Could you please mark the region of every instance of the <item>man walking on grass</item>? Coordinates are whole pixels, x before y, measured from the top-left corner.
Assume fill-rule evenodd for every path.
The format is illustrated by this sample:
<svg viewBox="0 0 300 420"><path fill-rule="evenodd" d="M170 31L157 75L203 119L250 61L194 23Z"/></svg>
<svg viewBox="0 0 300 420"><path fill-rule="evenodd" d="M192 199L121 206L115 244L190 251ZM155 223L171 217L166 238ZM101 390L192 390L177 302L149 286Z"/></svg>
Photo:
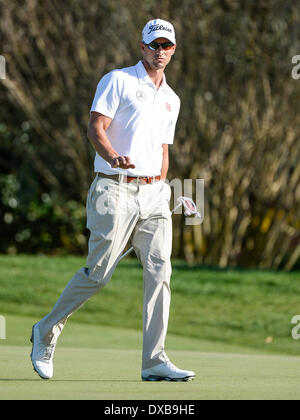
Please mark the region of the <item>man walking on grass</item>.
<svg viewBox="0 0 300 420"><path fill-rule="evenodd" d="M127 243L131 239L135 251L143 267L144 279L143 327L142 380L155 380L186 381L195 378L195 372L179 369L170 362L165 352L164 346L169 318L172 234L171 212L169 208L170 186L165 182L169 164L168 145L172 144L181 101L166 82L164 71L176 49L176 44L174 28L169 22L158 19L148 22L144 28L140 45L142 60L135 66L112 71L104 76L99 82L91 109L88 131L88 137L96 151L94 168L96 176L89 190L87 201L87 226L90 231L89 247L86 266L79 270L68 284L51 312L32 328L32 349L31 358L34 369L44 380L53 377L53 355L58 338L69 316L109 282Z"/></svg>

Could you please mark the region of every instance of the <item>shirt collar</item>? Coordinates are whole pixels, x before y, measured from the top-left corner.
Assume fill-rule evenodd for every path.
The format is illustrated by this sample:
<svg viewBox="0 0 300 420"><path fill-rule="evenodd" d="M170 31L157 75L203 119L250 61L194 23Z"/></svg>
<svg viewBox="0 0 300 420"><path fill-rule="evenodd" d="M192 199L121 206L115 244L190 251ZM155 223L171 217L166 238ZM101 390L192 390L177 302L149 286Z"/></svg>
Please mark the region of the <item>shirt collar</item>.
<svg viewBox="0 0 300 420"><path fill-rule="evenodd" d="M148 84L155 87L156 88L154 84L148 74L146 70L142 61L139 61L136 65L135 67L139 81L140 84ZM161 89L165 87L167 85L166 80L165 74L163 74L163 80L161 85L159 89Z"/></svg>

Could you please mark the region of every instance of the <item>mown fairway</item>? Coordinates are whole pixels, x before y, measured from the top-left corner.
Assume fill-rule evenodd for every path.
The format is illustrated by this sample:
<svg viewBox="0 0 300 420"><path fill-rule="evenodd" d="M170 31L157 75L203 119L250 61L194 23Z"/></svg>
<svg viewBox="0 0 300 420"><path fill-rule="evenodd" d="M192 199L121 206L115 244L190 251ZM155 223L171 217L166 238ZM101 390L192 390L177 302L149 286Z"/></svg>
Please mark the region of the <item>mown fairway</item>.
<svg viewBox="0 0 300 420"><path fill-rule="evenodd" d="M149 383L140 381L141 335L134 331L77 324L70 321L65 330L55 354L55 377L49 381L43 381L33 372L29 358L30 345L10 345L14 342L27 341L33 319L8 316L7 322L12 326L12 337L1 343L0 352L0 399L66 399L133 400L159 400L250 399L300 399L300 361L298 357L260 354L256 351L225 345L216 346L212 343L193 339L180 338L170 335L168 340L169 356L180 366L196 371L197 377L192 383ZM19 330L19 336L14 336Z"/></svg>
<svg viewBox="0 0 300 420"><path fill-rule="evenodd" d="M0 399L182 399L299 399L300 395L300 342L291 338L291 317L300 313L299 298L300 286L299 273L290 274L253 271L227 271L190 267L180 262L174 262L172 285L172 305L167 343L167 352L172 361L180 367L195 370L197 377L192 383L144 383L140 379L142 308L142 271L136 261L124 260L117 269L110 284L105 288L70 319L60 339L55 355L55 377L50 381L43 381L33 372L29 356L31 349L29 341L32 324L49 311L74 271L84 265L84 259L72 257L1 257L0 288L0 314L6 317L7 340L0 340Z"/></svg>
<svg viewBox="0 0 300 420"><path fill-rule="evenodd" d="M265 271L243 270L221 270L198 267L190 267L179 261L174 261L171 286L172 298L169 326L169 333L222 343L234 344L273 352L300 355L300 342L291 339L291 320L294 315L300 314L300 273L277 273ZM85 259L80 257L0 256L0 315L11 314L30 316L39 319L50 311L62 291L76 270L85 264ZM73 321L97 325L105 325L140 330L142 323L142 298L143 288L142 269L135 258L122 261L116 270L110 283L95 296L78 312L71 317Z"/></svg>

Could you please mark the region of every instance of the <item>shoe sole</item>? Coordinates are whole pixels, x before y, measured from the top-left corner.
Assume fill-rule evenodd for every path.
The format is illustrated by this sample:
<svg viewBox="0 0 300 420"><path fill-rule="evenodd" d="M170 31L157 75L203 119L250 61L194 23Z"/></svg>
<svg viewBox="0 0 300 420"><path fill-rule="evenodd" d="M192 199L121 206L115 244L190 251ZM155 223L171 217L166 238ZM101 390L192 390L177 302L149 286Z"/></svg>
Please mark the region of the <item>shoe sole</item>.
<svg viewBox="0 0 300 420"><path fill-rule="evenodd" d="M142 381L149 381L153 382L160 381L179 382L187 382L191 381L195 379L195 376L191 376L182 378L173 378L163 377L152 375L148 376L150 377L142 377Z"/></svg>
<svg viewBox="0 0 300 420"><path fill-rule="evenodd" d="M33 349L34 345L34 329L35 325L33 325L32 330L32 334L30 340L30 341L32 344L32 350L30 355L31 363L32 361L33 370L39 375L41 379L45 380L49 380L49 378L46 378L40 375L39 371L36 369L32 360Z"/></svg>

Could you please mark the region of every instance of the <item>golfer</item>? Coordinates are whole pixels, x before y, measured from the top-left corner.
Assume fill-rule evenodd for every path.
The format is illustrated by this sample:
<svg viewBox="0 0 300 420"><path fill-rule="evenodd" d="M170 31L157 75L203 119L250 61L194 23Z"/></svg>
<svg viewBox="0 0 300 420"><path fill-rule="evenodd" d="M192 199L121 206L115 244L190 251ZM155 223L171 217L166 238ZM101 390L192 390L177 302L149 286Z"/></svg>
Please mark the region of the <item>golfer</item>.
<svg viewBox="0 0 300 420"><path fill-rule="evenodd" d="M109 282L127 243L130 239L143 268L144 283L143 326L142 380L188 381L195 376L195 372L179 369L170 362L164 348L169 316L172 236L171 214L169 204L171 191L169 185L165 182L169 164L168 145L173 143L175 128L181 101L166 82L164 71L176 49L175 31L171 23L159 19L148 21L143 30L140 46L142 60L134 66L112 71L104 76L99 82L91 108L87 134L96 152L94 167L96 176L88 192L87 205L87 226L90 231L88 255L86 265L76 273L68 284L51 312L32 327L32 349L31 358L34 369L42 379L50 379L53 375L53 355L58 338L69 316L79 308Z"/></svg>

